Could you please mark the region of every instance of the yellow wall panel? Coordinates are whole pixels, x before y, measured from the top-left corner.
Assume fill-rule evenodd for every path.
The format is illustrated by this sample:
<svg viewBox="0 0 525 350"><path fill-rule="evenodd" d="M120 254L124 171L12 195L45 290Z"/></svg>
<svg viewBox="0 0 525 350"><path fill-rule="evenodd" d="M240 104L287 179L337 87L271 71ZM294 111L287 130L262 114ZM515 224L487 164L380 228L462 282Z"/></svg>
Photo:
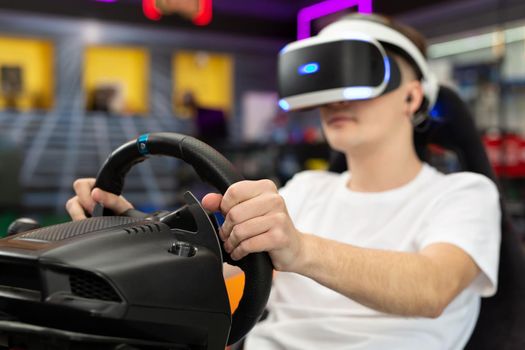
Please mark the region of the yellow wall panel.
<svg viewBox="0 0 525 350"><path fill-rule="evenodd" d="M8 37L0 37L0 66L20 66L22 70L23 93L16 100L16 104L17 108L24 110L35 108L41 108L48 109L53 107L54 99L54 47L52 43L48 41L42 40ZM5 97L0 96L0 108L5 108L6 102Z"/></svg>
<svg viewBox="0 0 525 350"><path fill-rule="evenodd" d="M185 92L192 91L199 105L203 107L218 109L225 111L227 113L232 111L233 77L233 59L230 55L222 54L188 51L180 51L175 54L173 60L173 78L175 95L177 105L179 105Z"/></svg>
<svg viewBox="0 0 525 350"><path fill-rule="evenodd" d="M84 89L89 94L97 85L110 83L118 85L122 90L124 102L124 111L131 113L147 113L149 102L149 57L147 49L126 47L94 46L86 48L84 60Z"/></svg>

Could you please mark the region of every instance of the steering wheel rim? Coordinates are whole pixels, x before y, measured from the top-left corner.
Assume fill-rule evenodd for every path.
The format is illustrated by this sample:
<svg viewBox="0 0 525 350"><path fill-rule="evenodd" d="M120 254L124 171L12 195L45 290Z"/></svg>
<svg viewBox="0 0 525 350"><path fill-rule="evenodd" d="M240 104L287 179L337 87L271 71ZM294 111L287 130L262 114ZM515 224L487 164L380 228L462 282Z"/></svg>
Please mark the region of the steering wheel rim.
<svg viewBox="0 0 525 350"><path fill-rule="evenodd" d="M152 133L143 135L137 139L128 142L116 149L107 159L99 171L96 181L95 186L105 191L120 195L124 186L125 176L134 165L147 159L147 155L162 155L175 157L184 161L193 167L202 180L217 188L223 195L233 183L243 180L243 178L226 158L210 146L192 137L175 133ZM225 260L230 264L240 267L245 272L245 284L242 297L238 307L232 316L232 322L228 341L228 345L235 343L244 337L255 325L263 312L270 293L273 268L268 253L251 253L242 259L235 261L225 254Z"/></svg>

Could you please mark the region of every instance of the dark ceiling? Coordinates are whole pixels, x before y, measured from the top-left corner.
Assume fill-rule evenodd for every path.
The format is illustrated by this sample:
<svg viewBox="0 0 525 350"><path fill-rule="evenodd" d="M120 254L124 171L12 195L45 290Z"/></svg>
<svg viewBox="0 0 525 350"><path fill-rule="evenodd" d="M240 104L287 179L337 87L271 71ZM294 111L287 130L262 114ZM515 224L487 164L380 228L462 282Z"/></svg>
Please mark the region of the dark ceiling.
<svg viewBox="0 0 525 350"><path fill-rule="evenodd" d="M296 34L296 15L301 8L322 1L315 0L213 0L213 21L209 26L200 28L195 26L189 21L177 16L163 17L159 22L153 22L146 19L142 13L141 6L142 0L119 0L115 3L106 3L87 0L0 0L0 9L17 10L67 16L129 22L154 26L182 28L205 31L209 30L237 35L254 35L289 40L294 38ZM374 12L395 16L421 8L456 0L407 0L401 1L383 0L374 0Z"/></svg>

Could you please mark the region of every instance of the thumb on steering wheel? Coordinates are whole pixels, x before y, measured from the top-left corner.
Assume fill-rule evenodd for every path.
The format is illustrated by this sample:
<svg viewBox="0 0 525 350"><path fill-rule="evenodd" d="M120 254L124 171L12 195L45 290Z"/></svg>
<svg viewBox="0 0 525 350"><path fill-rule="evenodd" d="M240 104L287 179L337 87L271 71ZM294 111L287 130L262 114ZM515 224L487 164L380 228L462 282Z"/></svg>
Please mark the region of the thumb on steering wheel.
<svg viewBox="0 0 525 350"><path fill-rule="evenodd" d="M220 211L220 206L223 196L220 194L214 193L210 193L206 195L205 195L202 200L202 205L204 209L209 211L212 212Z"/></svg>

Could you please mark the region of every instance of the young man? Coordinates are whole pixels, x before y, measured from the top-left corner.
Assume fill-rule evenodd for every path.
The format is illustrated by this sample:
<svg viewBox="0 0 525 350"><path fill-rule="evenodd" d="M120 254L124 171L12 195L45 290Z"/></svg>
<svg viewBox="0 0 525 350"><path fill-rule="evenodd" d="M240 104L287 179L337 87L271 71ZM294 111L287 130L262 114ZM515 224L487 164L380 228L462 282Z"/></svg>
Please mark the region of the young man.
<svg viewBox="0 0 525 350"><path fill-rule="evenodd" d="M203 199L203 206L210 211L220 210L227 217L219 233L226 249L235 260L253 252L268 251L277 271L268 307L270 316L255 327L246 340L246 349L461 349L467 342L477 320L481 296L492 296L496 291L500 233L500 213L497 188L488 178L473 173L443 174L418 159L413 144L414 116L419 114L427 93L420 80L420 70L400 54L386 50L401 75L395 88L376 97L333 101L320 106L323 130L330 147L345 154L351 172L336 174L325 172L303 172L297 175L280 190L269 180L239 182L230 187L224 195L210 194ZM81 219L85 210L91 211L96 201L121 213L132 206L123 199L93 188L94 180L84 179L74 183L77 196L68 201L67 208L73 219ZM372 21L391 30L394 26L382 19L351 16L338 21ZM410 40L414 49L417 36L403 27L395 26L395 30Z"/></svg>

